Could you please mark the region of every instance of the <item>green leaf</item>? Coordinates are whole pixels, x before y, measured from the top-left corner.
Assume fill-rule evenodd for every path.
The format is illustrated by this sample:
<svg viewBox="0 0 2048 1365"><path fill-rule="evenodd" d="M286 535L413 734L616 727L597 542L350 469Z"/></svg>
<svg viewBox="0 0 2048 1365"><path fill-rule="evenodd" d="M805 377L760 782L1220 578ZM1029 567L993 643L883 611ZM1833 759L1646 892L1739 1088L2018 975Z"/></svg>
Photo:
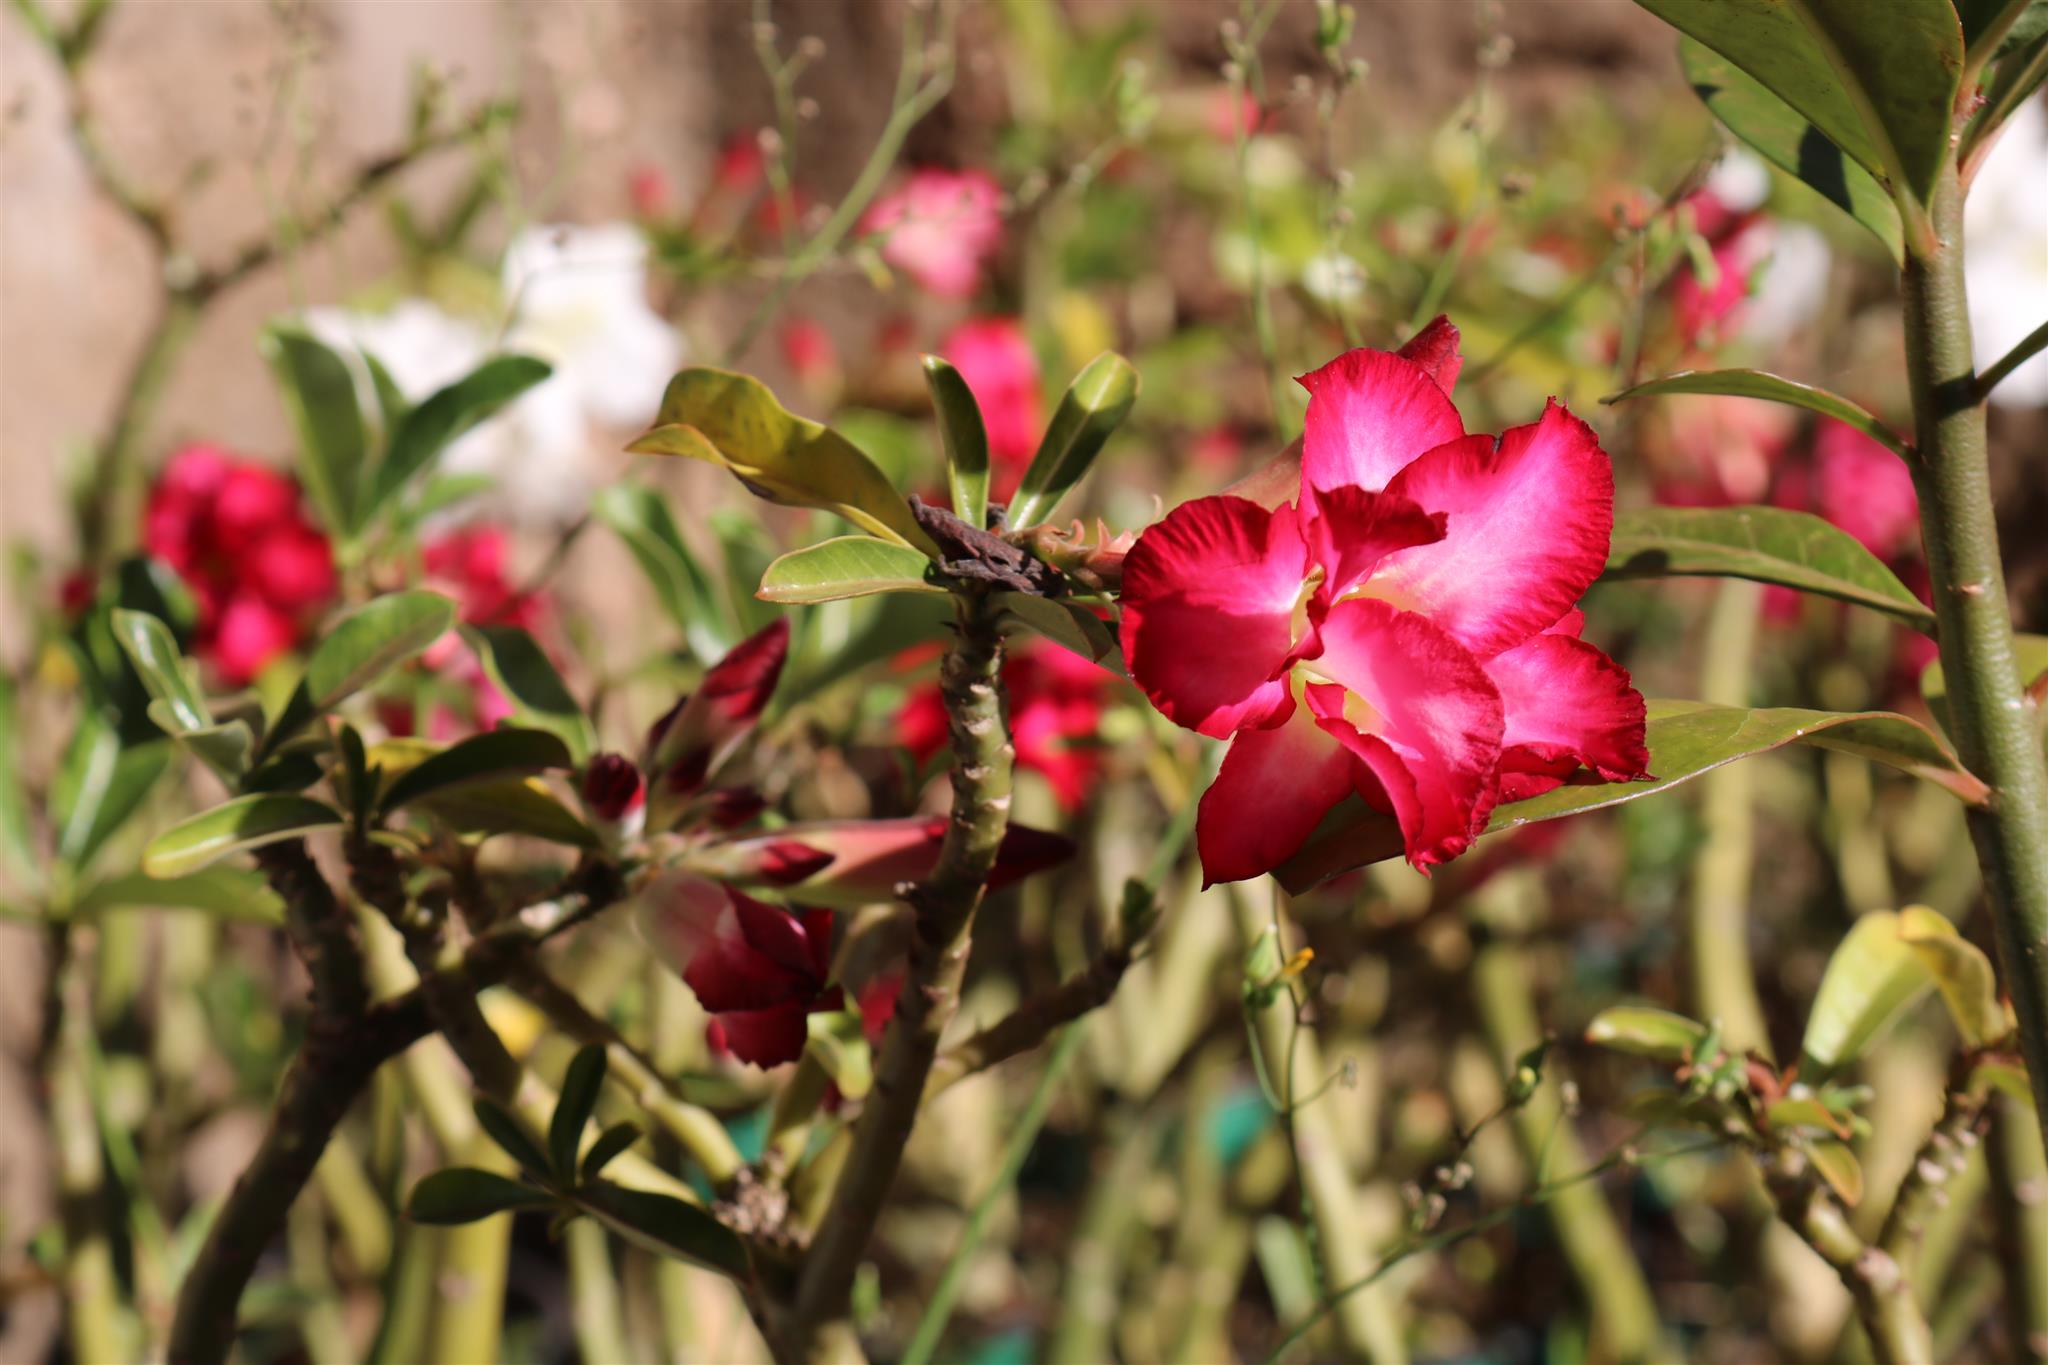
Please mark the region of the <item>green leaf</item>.
<svg viewBox="0 0 2048 1365"><path fill-rule="evenodd" d="M2020 681L2023 688L2037 688L2048 676L2048 636L2015 633L2014 641ZM1946 679L1941 662L1938 657L1923 670L1919 683L1923 697L1938 722L1946 729L1953 729L1948 710Z"/></svg>
<svg viewBox="0 0 2048 1365"><path fill-rule="evenodd" d="M1954 0L1962 27L1966 51L1973 60L1980 57L1980 49L1987 38L1996 38L1996 50L2000 55L2025 45L2048 30L2048 0Z"/></svg>
<svg viewBox="0 0 2048 1365"><path fill-rule="evenodd" d="M384 792L378 807L387 813L452 787L556 768L570 768L574 763L565 742L551 731L507 727L474 735L427 757L396 778Z"/></svg>
<svg viewBox="0 0 2048 1365"><path fill-rule="evenodd" d="M28 808L16 688L13 679L0 670L0 872L5 872L7 885L19 889L38 886L42 869L33 845Z"/></svg>
<svg viewBox="0 0 2048 1365"><path fill-rule="evenodd" d="M572 757L580 764L596 746L593 727L544 651L528 632L515 626L464 626L460 629L493 681L512 703L515 718L527 725L554 732L568 745Z"/></svg>
<svg viewBox="0 0 2048 1365"><path fill-rule="evenodd" d="M1112 352L1104 352L1085 366L1072 382L1049 423L1043 439L1010 504L1006 523L1014 529L1034 525L1051 514L1068 491L1084 477L1109 437L1123 421L1139 395L1139 375L1127 360Z"/></svg>
<svg viewBox="0 0 2048 1365"><path fill-rule="evenodd" d="M1973 162L1980 154L1980 148L2034 93L2048 76L2048 30L2034 31L2029 25L2030 36L2009 35L2018 42L2009 53L2003 46L1983 90L1983 105L1971 120L1965 133L1961 151L1965 165Z"/></svg>
<svg viewBox="0 0 2048 1365"><path fill-rule="evenodd" d="M925 355L922 363L947 461L949 491L954 514L969 525L978 528L986 526L989 481L989 452L985 425L976 399L958 371L941 356Z"/></svg>
<svg viewBox="0 0 2048 1365"><path fill-rule="evenodd" d="M1933 630L1934 615L1883 563L1852 536L1817 515L1766 506L1739 506L1722 508L1657 507L1617 511L1605 576L1612 579L1694 576L1733 577L1786 586L1881 611L1925 632Z"/></svg>
<svg viewBox="0 0 2048 1365"><path fill-rule="evenodd" d="M308 699L315 713L323 712L372 683L390 669L423 652L454 624L457 606L451 599L436 593L414 590L378 597L337 622L315 649L308 663L305 682Z"/></svg>
<svg viewBox="0 0 2048 1365"><path fill-rule="evenodd" d="M167 732L207 729L214 725L214 719L167 625L152 615L117 607L109 614L113 632L151 696L164 706Z"/></svg>
<svg viewBox="0 0 2048 1365"><path fill-rule="evenodd" d="M641 1135L641 1129L631 1121L622 1121L605 1129L583 1155L579 1178L584 1182L595 1181L609 1163L633 1145Z"/></svg>
<svg viewBox="0 0 2048 1365"><path fill-rule="evenodd" d="M329 531L341 536L354 528L355 495L365 466L367 442L362 410L351 368L341 356L298 328L273 326L264 336L263 348L277 378L304 455L300 468L306 486Z"/></svg>
<svg viewBox="0 0 2048 1365"><path fill-rule="evenodd" d="M406 1216L415 1223L437 1226L466 1224L503 1213L552 1208L558 1201L551 1195L498 1174L477 1168L453 1167L429 1174L417 1182L407 1203Z"/></svg>
<svg viewBox="0 0 2048 1365"><path fill-rule="evenodd" d="M836 513L871 534L910 545L935 558L938 550L910 516L907 502L868 457L832 429L789 413L757 379L724 370L696 367L677 374L668 387L655 426L627 448L633 452L691 457L724 466L761 498L785 505L811 507Z"/></svg>
<svg viewBox="0 0 2048 1365"><path fill-rule="evenodd" d="M1615 1006L1602 1011L1587 1026L1585 1037L1588 1042L1667 1063L1678 1063L1692 1059L1695 1049L1709 1032L1704 1025L1678 1014L1648 1006Z"/></svg>
<svg viewBox="0 0 2048 1365"><path fill-rule="evenodd" d="M1845 398L1828 391L1760 371L1742 369L1708 371L1679 371L1602 398L1602 404L1612 404L1634 398L1673 394L1702 394L1735 396L1776 402L1799 407L1836 419L1860 431L1905 458L1910 458L1911 447L1867 410Z"/></svg>
<svg viewBox="0 0 2048 1365"><path fill-rule="evenodd" d="M830 539L784 555L771 562L762 576L757 596L766 601L789 604L807 604L893 592L945 593L945 589L927 580L926 573L931 563L921 552L903 545L866 536L848 536Z"/></svg>
<svg viewBox="0 0 2048 1365"><path fill-rule="evenodd" d="M478 1124L497 1146L534 1177L546 1179L552 1170L547 1153L527 1132L517 1117L488 1096L477 1096L472 1105Z"/></svg>
<svg viewBox="0 0 2048 1365"><path fill-rule="evenodd" d="M1853 1207L1860 1203L1865 1187L1864 1175L1859 1160L1847 1144L1836 1139L1811 1143L1808 1150L1808 1156L1815 1170L1846 1206Z"/></svg>
<svg viewBox="0 0 2048 1365"><path fill-rule="evenodd" d="M167 739L125 745L97 709L83 712L54 779L50 800L56 826L56 853L72 869L84 869L105 842L132 817L170 766L174 750Z"/></svg>
<svg viewBox="0 0 2048 1365"><path fill-rule="evenodd" d="M873 1084L872 1058L858 1011L840 1010L810 1014L806 1021L807 1033L806 1052L848 1100L859 1100L867 1095Z"/></svg>
<svg viewBox="0 0 2048 1365"><path fill-rule="evenodd" d="M1905 936L1900 915L1889 911L1872 911L1860 916L1831 956L1811 1008L1802 1045L1802 1078L1813 1084L1854 1061L1901 1012L1930 989L1934 981L1921 956Z"/></svg>
<svg viewBox="0 0 2048 1365"><path fill-rule="evenodd" d="M1925 906L1910 906L1899 912L1899 933L1932 978L1968 1050L1980 1050L1999 1042L2011 1033L2014 1026L1999 996L1992 964L1981 950L1961 937L1951 921Z"/></svg>
<svg viewBox="0 0 2048 1365"><path fill-rule="evenodd" d="M237 719L196 728L184 728L172 703L160 699L151 702L146 711L150 718L232 786L238 783L248 766L255 743L253 733L245 721Z"/></svg>
<svg viewBox="0 0 2048 1365"><path fill-rule="evenodd" d="M623 1187L606 1181L594 1181L578 1190L575 1203L626 1239L658 1255L685 1260L744 1282L750 1278L751 1268L745 1245L731 1229L705 1210L668 1195Z"/></svg>
<svg viewBox="0 0 2048 1365"><path fill-rule="evenodd" d="M557 1177L567 1183L576 1180L578 1150L583 1131L594 1110L607 1068L605 1048L601 1044L592 1043L580 1048L567 1068L548 1132L549 1153Z"/></svg>
<svg viewBox="0 0 2048 1365"><path fill-rule="evenodd" d="M533 778L499 778L445 788L411 802L414 812L423 811L459 833L524 835L579 848L598 848L602 840L540 781Z"/></svg>
<svg viewBox="0 0 2048 1365"><path fill-rule="evenodd" d="M1817 1098L1809 1096L1776 1099L1765 1108L1764 1117L1770 1128L1782 1130L1801 1128L1812 1129L1843 1137L1849 1136L1850 1124Z"/></svg>
<svg viewBox="0 0 2048 1365"><path fill-rule="evenodd" d="M256 794L239 797L180 822L152 840L145 851L142 864L145 874L166 879L192 873L227 855L343 823L341 812L323 802L295 795Z"/></svg>
<svg viewBox="0 0 2048 1365"><path fill-rule="evenodd" d="M552 369L546 362L525 355L503 355L491 358L464 377L438 390L401 418L392 433L383 461L377 468L370 496L357 524L366 523L435 460L448 445L551 375Z"/></svg>
<svg viewBox="0 0 2048 1365"><path fill-rule="evenodd" d="M593 513L625 542L671 620L684 631L693 654L707 666L721 658L743 635L720 602L713 583L686 544L663 498L653 489L619 483L600 490L592 501Z"/></svg>
<svg viewBox="0 0 2048 1365"><path fill-rule="evenodd" d="M1116 654L1116 640L1100 620L1078 604L1017 593L998 594L998 601L1010 616L1057 645L1092 661L1101 661Z"/></svg>
<svg viewBox="0 0 2048 1365"><path fill-rule="evenodd" d="M1646 732L1653 780L1634 783L1570 782L1543 795L1497 807L1488 825L1489 833L1611 806L1660 793L1716 767L1796 742L1856 754L1939 784L1966 803L1982 803L1989 789L1964 768L1944 740L1915 720L1891 712L1829 712L1796 708L1739 708L1686 700L1650 699ZM1402 841L1394 821L1352 797L1334 809L1294 856L1274 871L1286 890L1296 894L1333 875L1402 854Z"/></svg>
<svg viewBox="0 0 2048 1365"><path fill-rule="evenodd" d="M1684 38L1680 48L1681 65L1693 90L1721 123L1769 161L1796 177L1875 235L1883 243L1895 263L1903 261L1903 240L1898 211L1888 194L1868 170L1850 158L1818 128L1734 64L1693 39Z"/></svg>
<svg viewBox="0 0 2048 1365"><path fill-rule="evenodd" d="M1909 194L1924 205L1930 198L1948 149L1950 122L1964 57L1961 26L1949 0L1888 0L1880 15L1864 0L1637 0L1644 7L1734 63L1819 128L1829 139L1898 193Z"/></svg>
<svg viewBox="0 0 2048 1365"><path fill-rule="evenodd" d="M225 920L275 924L283 923L283 904L260 873L228 866L215 866L175 877L159 878L138 872L110 878L93 886L70 907L71 916L85 921L107 910L132 907L198 910Z"/></svg>

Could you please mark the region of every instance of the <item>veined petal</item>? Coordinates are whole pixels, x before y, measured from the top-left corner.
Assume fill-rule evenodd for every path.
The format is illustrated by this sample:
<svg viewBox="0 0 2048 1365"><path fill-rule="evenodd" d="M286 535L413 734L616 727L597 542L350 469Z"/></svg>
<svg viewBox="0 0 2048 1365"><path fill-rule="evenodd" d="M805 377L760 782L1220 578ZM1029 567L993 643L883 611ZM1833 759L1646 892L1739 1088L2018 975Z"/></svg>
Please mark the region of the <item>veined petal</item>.
<svg viewBox="0 0 2048 1365"><path fill-rule="evenodd" d="M1215 496L1184 503L1140 536L1124 560L1121 598L1123 650L1132 675L1162 713L1179 724L1220 739L1245 726L1266 726L1285 718L1293 704L1285 681L1279 678L1289 654L1294 613L1306 575L1307 556L1294 507L1284 505L1270 512L1242 498Z"/></svg>
<svg viewBox="0 0 2048 1365"><path fill-rule="evenodd" d="M1374 590L1426 615L1481 657L1493 655L1556 623L1571 608L1604 567L1612 532L1613 479L1611 465L1591 429L1553 401L1538 422L1506 432L1497 447L1484 438L1467 438L1434 448L1396 475L1386 490L1449 516L1443 540L1391 555L1375 573Z"/></svg>
<svg viewBox="0 0 2048 1365"><path fill-rule="evenodd" d="M1447 396L1451 394L1462 365L1462 356L1459 351L1460 333L1446 316L1440 314L1400 348L1397 354L1416 363L1429 374Z"/></svg>
<svg viewBox="0 0 2048 1365"><path fill-rule="evenodd" d="M1478 659L1432 621L1372 598L1337 602L1320 627L1324 651L1312 670L1330 683L1309 686L1307 700L1321 727L1341 741L1373 773L1400 823L1410 862L1420 869L1458 856L1478 833L1491 810L1504 727L1502 700ZM1376 805L1374 792L1360 793Z"/></svg>
<svg viewBox="0 0 2048 1365"><path fill-rule="evenodd" d="M1201 799L1195 833L1206 885L1245 879L1269 871L1297 851L1329 809L1355 789L1352 759L1342 745L1319 729L1308 711L1297 709L1286 723L1272 728L1242 731L1234 738L1214 781Z"/></svg>
<svg viewBox="0 0 2048 1365"><path fill-rule="evenodd" d="M1522 799L1559 784L1573 769L1584 765L1608 782L1648 779L1644 700L1631 684L1629 673L1594 646L1560 633L1543 633L1485 662L1485 669L1499 691L1504 708L1503 799Z"/></svg>
<svg viewBox="0 0 2048 1365"><path fill-rule="evenodd" d="M1325 577L1315 596L1321 606L1334 602L1370 576L1387 554L1444 539L1447 518L1440 512L1426 512L1411 500L1384 492L1376 493L1352 486L1343 486L1320 493L1304 528L1312 562L1323 567Z"/></svg>
<svg viewBox="0 0 2048 1365"><path fill-rule="evenodd" d="M1398 471L1427 451L1465 434L1460 415L1434 374L1415 360L1389 352L1362 348L1348 352L1298 380L1311 394L1305 419L1303 455L1303 500L1335 487L1353 485L1375 491L1385 487Z"/></svg>

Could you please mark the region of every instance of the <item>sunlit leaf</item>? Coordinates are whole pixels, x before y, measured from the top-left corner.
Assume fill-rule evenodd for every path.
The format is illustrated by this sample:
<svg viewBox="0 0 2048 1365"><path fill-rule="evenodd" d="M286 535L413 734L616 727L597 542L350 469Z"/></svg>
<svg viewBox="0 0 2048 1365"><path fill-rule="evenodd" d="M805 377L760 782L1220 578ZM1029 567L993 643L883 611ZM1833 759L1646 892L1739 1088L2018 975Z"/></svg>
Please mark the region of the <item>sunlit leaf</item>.
<svg viewBox="0 0 2048 1365"><path fill-rule="evenodd" d="M508 727L473 735L427 757L395 778L383 793L379 808L388 812L455 787L574 765L564 740L552 732Z"/></svg>
<svg viewBox="0 0 2048 1365"><path fill-rule="evenodd" d="M1724 57L1688 37L1680 43L1681 64L1693 90L1723 124L1766 159L1798 178L1875 235L1896 263L1903 260L1903 243L1898 211L1888 194L1868 170L1846 155L1821 130Z"/></svg>
<svg viewBox="0 0 2048 1365"><path fill-rule="evenodd" d="M1790 587L1882 611L1924 631L1933 629L1934 614L1856 539L1819 516L1765 505L1717 508L1655 507L1617 511L1605 576L1612 579L1688 576L1735 577Z"/></svg>
<svg viewBox="0 0 2048 1365"><path fill-rule="evenodd" d="M869 533L910 545L935 557L936 548L911 517L906 500L867 456L832 429L789 413L757 379L727 371L697 367L680 372L669 385L654 427L629 446L633 452L691 457L726 467L761 498L786 505L812 507L834 512Z"/></svg>
<svg viewBox="0 0 2048 1365"><path fill-rule="evenodd" d="M56 825L56 855L74 869L84 869L108 838L131 818L170 766L173 755L172 743L164 739L125 745L97 709L82 712L51 787L51 809Z"/></svg>
<svg viewBox="0 0 2048 1365"><path fill-rule="evenodd" d="M1807 1096L1780 1098L1765 1107L1765 1119L1773 1129L1809 1128L1846 1138L1850 1134L1850 1124L1815 1097Z"/></svg>
<svg viewBox="0 0 2048 1365"><path fill-rule="evenodd" d="M1664 1062L1675 1063L1692 1059L1695 1049L1708 1032L1704 1025L1678 1014L1648 1006L1616 1006L1605 1009L1588 1024L1585 1035L1588 1042Z"/></svg>
<svg viewBox="0 0 2048 1365"><path fill-rule="evenodd" d="M926 579L932 561L911 547L866 536L847 536L832 539L786 554L770 563L762 577L757 596L766 601L788 604L807 604L892 592L945 593L945 589Z"/></svg>
<svg viewBox="0 0 2048 1365"><path fill-rule="evenodd" d="M1926 906L1910 906L1900 912L1900 933L1932 978L1967 1048L1982 1049L2000 1041L2012 1031L2013 1023L1999 997L1993 965L1981 950L1960 936L1952 922Z"/></svg>
<svg viewBox="0 0 2048 1365"><path fill-rule="evenodd" d="M1860 1162L1846 1143L1836 1140L1813 1142L1807 1152L1815 1170L1846 1206L1854 1207L1860 1204L1866 1186Z"/></svg>
<svg viewBox="0 0 2048 1365"><path fill-rule="evenodd" d="M923 365L947 462L949 490L954 514L969 525L977 528L986 526L989 479L989 452L985 426L976 398L956 369L941 356L925 355Z"/></svg>
<svg viewBox="0 0 2048 1365"><path fill-rule="evenodd" d="M365 467L367 437L355 380L347 360L305 332L293 327L274 327L264 335L263 348L279 383L304 456L298 465L307 489L328 530L341 535L353 528L359 480Z"/></svg>
<svg viewBox="0 0 2048 1365"><path fill-rule="evenodd" d="M335 623L315 648L307 666L305 685L308 700L316 713L326 711L350 695L371 684L389 670L424 651L454 624L457 606L451 599L436 593L414 590L377 597Z"/></svg>
<svg viewBox="0 0 2048 1365"><path fill-rule="evenodd" d="M1796 406L1842 422L1906 458L1911 448L1896 433L1861 406L1832 392L1764 372L1744 368L1706 371L1679 371L1602 398L1601 403L1612 404L1632 399L1673 394L1703 394L1741 397Z"/></svg>
<svg viewBox="0 0 2048 1365"><path fill-rule="evenodd" d="M265 793L241 796L182 821L159 835L146 847L142 869L151 877L170 878L192 873L227 855L342 824L341 812L323 802L295 795Z"/></svg>
<svg viewBox="0 0 2048 1365"><path fill-rule="evenodd" d="M1127 359L1107 351L1090 362L1073 380L1048 425L1044 437L1008 508L1007 524L1013 527L1031 526L1045 519L1086 474L1109 437L1123 421L1138 397L1139 376Z"/></svg>
<svg viewBox="0 0 2048 1365"><path fill-rule="evenodd" d="M848 1100L865 1098L872 1085L872 1059L858 1011L842 1010L808 1015L806 1052Z"/></svg>
<svg viewBox="0 0 2048 1365"><path fill-rule="evenodd" d="M1804 1059L1802 1073L1809 1081L1821 1079L1854 1061L1899 1014L1935 984L1924 960L1902 931L1901 916L1891 911L1872 911L1859 917L1831 956L1810 1010L1802 1048Z"/></svg>

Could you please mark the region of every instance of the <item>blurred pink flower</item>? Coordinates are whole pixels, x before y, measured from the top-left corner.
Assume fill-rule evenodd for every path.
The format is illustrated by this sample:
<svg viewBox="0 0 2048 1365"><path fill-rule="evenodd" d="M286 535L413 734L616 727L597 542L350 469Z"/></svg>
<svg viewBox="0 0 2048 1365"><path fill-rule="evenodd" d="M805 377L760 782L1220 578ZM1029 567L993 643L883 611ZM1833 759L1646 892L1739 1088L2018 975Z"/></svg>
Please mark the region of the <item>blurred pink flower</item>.
<svg viewBox="0 0 2048 1365"><path fill-rule="evenodd" d="M984 267L1000 245L999 189L993 179L978 169L958 172L928 167L914 170L902 186L875 201L861 222L863 232L881 237L880 249L884 261L906 273L927 291L944 298L967 298L977 290Z"/></svg>
<svg viewBox="0 0 2048 1365"><path fill-rule="evenodd" d="M1898 455L1870 436L1834 419L1821 419L1814 438L1817 513L1850 534L1880 558L1891 559L1917 547L1919 536L1919 509L1910 471Z"/></svg>
<svg viewBox="0 0 2048 1365"><path fill-rule="evenodd" d="M1002 501L1011 495L1037 449L1043 424L1038 360L1018 318L984 317L967 321L954 328L939 345L939 354L955 366L978 402L988 436L990 457L997 471L991 494Z"/></svg>

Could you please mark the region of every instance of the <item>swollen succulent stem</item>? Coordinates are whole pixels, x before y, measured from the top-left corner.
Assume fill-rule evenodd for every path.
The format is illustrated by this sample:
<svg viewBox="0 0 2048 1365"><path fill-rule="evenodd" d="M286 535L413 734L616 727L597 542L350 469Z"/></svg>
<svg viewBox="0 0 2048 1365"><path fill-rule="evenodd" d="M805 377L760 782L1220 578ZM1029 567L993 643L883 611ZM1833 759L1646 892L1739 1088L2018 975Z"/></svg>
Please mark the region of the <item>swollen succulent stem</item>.
<svg viewBox="0 0 2048 1365"><path fill-rule="evenodd" d="M1942 175L1932 207L1934 239L1927 251L1910 254L1903 270L1904 336L1915 416L1917 457L1914 463L1954 744L1964 764L1991 787L1990 800L1967 816L1993 913L2003 971L2014 1002L2037 1108L2048 1122L2048 876L2048 782L2035 703L2028 698L2019 672L1998 543L1988 463L1985 414L1974 375L1963 266L1962 189L1952 165Z"/></svg>
<svg viewBox="0 0 2048 1365"><path fill-rule="evenodd" d="M942 663L940 678L953 755L951 815L937 864L929 878L904 892L916 915L907 976L841 1176L805 1260L792 1311L778 1335L784 1358L810 1360L847 1351L852 1336L845 1318L853 1279L897 1171L944 1030L957 1009L974 917L1009 822L1013 752L1002 707L1000 609L988 593L968 588L957 599L957 638Z"/></svg>

